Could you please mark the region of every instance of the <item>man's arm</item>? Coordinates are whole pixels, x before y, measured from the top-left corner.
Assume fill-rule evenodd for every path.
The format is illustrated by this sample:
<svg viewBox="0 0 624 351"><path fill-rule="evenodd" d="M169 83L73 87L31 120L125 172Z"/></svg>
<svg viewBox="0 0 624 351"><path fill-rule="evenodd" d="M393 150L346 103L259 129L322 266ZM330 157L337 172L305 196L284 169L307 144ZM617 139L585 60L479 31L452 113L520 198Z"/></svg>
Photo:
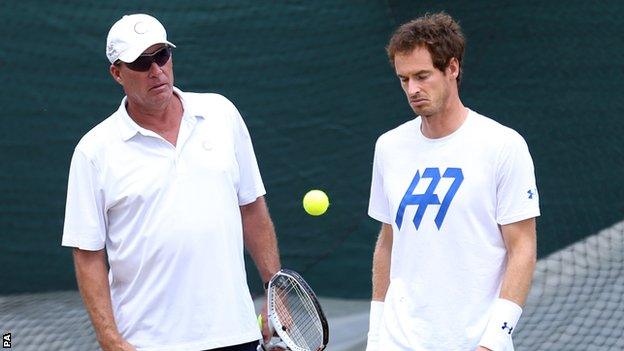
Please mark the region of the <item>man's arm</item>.
<svg viewBox="0 0 624 351"><path fill-rule="evenodd" d="M270 217L263 195L251 203L240 207L243 227L243 235L245 246L253 259L263 282L268 282L270 279L281 267L277 245L277 240L273 224ZM268 327L268 323L263 323L262 332L264 340L268 341L271 337ZM267 306L265 302L261 314L264 321L267 321Z"/></svg>
<svg viewBox="0 0 624 351"><path fill-rule="evenodd" d="M536 223L535 218L529 219L501 226L502 235L506 246L508 259L501 290L500 297L513 302L522 307L529 292L536 263L536 252L537 248L536 237Z"/></svg>
<svg viewBox="0 0 624 351"><path fill-rule="evenodd" d="M369 322L369 331L367 341L367 351L379 351L379 331L383 315L385 297L390 283L390 275L391 257L393 238L392 226L388 224L383 223L378 237L373 256L372 281L372 298Z"/></svg>
<svg viewBox="0 0 624 351"><path fill-rule="evenodd" d="M135 348L124 340L119 333L113 315L105 252L104 250L94 251L83 250L76 248L73 251L74 262L78 286L85 306L88 312L95 330L97 339L104 351L135 351Z"/></svg>
<svg viewBox="0 0 624 351"><path fill-rule="evenodd" d="M501 226L501 230L507 251L507 263L503 279L501 291L499 297L502 299L510 301L521 307L524 305L529 292L536 263L536 250L537 246L536 239L536 223L535 218L530 218L525 220ZM481 346L477 350L489 350L491 349ZM521 311L518 307L514 308Z"/></svg>
<svg viewBox="0 0 624 351"><path fill-rule="evenodd" d="M259 272L263 282L268 282L273 275L281 268L277 245L277 241L275 231L263 195L251 203L240 207L243 227L243 233L245 246L255 263Z"/></svg>
<svg viewBox="0 0 624 351"><path fill-rule="evenodd" d="M383 302L390 283L390 275L391 255L393 240L392 226L383 222L375 248L373 257L372 280L372 300Z"/></svg>

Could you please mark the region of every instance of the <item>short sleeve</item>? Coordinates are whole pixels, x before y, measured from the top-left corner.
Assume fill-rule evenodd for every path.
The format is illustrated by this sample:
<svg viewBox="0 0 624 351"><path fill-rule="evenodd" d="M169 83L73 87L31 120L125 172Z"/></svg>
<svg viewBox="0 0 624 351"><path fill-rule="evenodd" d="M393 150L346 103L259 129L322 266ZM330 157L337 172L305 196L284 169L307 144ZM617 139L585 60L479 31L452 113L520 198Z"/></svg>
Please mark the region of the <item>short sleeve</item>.
<svg viewBox="0 0 624 351"><path fill-rule="evenodd" d="M86 250L99 250L105 248L106 234L106 225L103 194L98 172L94 164L80 150L76 149L72 157L68 182L65 217L62 241L62 246L75 247Z"/></svg>
<svg viewBox="0 0 624 351"><path fill-rule="evenodd" d="M497 208L496 219L498 224L503 225L520 221L526 219L536 217L540 215L539 204L539 198L535 180L534 165L527 145L523 138L514 131L506 140L499 157L497 171Z"/></svg>
<svg viewBox="0 0 624 351"><path fill-rule="evenodd" d="M391 223L389 203L384 188L380 142L376 143L373 161L373 166L371 184L368 213L370 217L384 223Z"/></svg>
<svg viewBox="0 0 624 351"><path fill-rule="evenodd" d="M240 206L254 202L260 196L266 193L261 177L249 132L243 119L237 109L232 105L235 112L235 119L234 123L235 133L234 133L237 163L239 168L240 180L237 195Z"/></svg>

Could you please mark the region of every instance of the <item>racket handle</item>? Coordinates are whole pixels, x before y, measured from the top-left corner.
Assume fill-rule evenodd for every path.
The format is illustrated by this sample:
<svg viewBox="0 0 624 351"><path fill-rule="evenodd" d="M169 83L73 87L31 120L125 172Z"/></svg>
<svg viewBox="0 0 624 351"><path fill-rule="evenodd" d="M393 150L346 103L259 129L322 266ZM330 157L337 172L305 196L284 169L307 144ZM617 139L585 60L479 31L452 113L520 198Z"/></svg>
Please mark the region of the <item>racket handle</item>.
<svg viewBox="0 0 624 351"><path fill-rule="evenodd" d="M286 344L278 337L273 337L269 342L265 344L261 341L260 345L257 347L257 351L269 351L274 348L280 348L284 350L290 350Z"/></svg>

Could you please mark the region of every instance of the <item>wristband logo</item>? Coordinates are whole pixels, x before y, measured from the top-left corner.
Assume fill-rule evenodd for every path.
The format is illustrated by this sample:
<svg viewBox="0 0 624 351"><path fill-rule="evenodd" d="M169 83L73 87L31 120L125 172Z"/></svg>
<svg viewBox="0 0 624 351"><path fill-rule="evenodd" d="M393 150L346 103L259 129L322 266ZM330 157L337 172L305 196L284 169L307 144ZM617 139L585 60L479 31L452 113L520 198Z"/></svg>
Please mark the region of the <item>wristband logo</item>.
<svg viewBox="0 0 624 351"><path fill-rule="evenodd" d="M503 332L505 329L509 329L508 330L507 334L511 335L514 328L512 327L514 326L508 326L508 323L506 322L504 322L501 328L502 328Z"/></svg>
<svg viewBox="0 0 624 351"><path fill-rule="evenodd" d="M464 180L463 173L461 168L447 168L442 176L439 168L426 168L421 176L419 171L417 171L403 197L396 214L395 222L400 230L403 223L403 217L407 206L412 205L419 205L413 220L416 229L418 229L426 210L429 205L440 205L439 209L434 221L439 230L442 225L448 209L457 191ZM449 178L454 179L441 203L437 194L434 193L439 183L442 178ZM413 194L421 179L431 179L430 183L423 194Z"/></svg>

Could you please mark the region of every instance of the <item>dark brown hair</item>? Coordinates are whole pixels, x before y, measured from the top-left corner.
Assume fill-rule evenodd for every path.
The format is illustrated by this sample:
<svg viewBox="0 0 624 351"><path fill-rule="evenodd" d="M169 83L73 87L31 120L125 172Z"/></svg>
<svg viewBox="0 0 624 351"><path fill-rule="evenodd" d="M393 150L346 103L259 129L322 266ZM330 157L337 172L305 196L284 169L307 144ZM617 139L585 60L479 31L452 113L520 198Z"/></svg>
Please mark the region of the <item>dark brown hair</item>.
<svg viewBox="0 0 624 351"><path fill-rule="evenodd" d="M459 73L456 82L460 82L465 44L465 38L458 23L449 15L441 11L440 13L426 14L402 25L394 32L386 49L391 64L394 66L394 60L396 55L409 53L419 46L423 46L427 48L432 57L433 66L444 72L453 56L459 61Z"/></svg>

